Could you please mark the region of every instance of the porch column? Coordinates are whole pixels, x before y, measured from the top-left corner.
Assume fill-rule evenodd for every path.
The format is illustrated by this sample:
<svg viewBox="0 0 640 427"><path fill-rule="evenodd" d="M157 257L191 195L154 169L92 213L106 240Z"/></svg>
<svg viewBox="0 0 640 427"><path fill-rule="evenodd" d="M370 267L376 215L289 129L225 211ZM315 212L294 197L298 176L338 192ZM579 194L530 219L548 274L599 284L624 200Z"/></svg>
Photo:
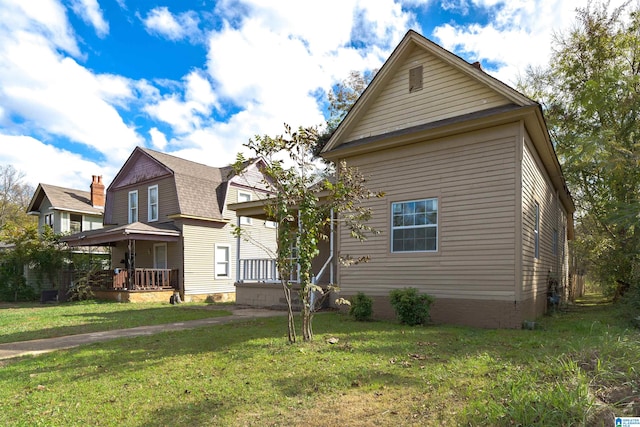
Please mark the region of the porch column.
<svg viewBox="0 0 640 427"><path fill-rule="evenodd" d="M241 275L240 270L241 263L240 262L241 246L240 248L241 242L241 233L240 235L241 227L241 217L237 215L237 225L238 231L236 239L237 242L236 247L236 283L240 282Z"/></svg>
<svg viewBox="0 0 640 427"><path fill-rule="evenodd" d="M128 238L128 252L126 261L127 273L127 286L128 290L132 290L132 278L133 276L132 271L133 273L132 264L133 259L132 252L132 240Z"/></svg>
<svg viewBox="0 0 640 427"><path fill-rule="evenodd" d="M334 275L334 240L335 228L334 215L334 211L332 208L330 211L330 258L331 262L329 266L330 270L330 284L335 286Z"/></svg>

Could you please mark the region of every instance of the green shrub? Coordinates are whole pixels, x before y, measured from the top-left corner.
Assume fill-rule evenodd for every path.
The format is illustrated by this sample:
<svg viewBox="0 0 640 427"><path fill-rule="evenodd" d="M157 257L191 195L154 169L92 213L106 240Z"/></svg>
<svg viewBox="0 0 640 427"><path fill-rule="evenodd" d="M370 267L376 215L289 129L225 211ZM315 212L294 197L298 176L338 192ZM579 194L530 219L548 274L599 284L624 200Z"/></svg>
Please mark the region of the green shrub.
<svg viewBox="0 0 640 427"><path fill-rule="evenodd" d="M390 292L390 302L394 309L397 317L402 324L413 325L425 324L429 319L430 306L434 300L432 296L425 294L419 294L416 288L405 288L403 289L397 289Z"/></svg>
<svg viewBox="0 0 640 427"><path fill-rule="evenodd" d="M361 292L359 292L351 301L351 307L349 313L352 316L358 321L366 321L371 319L372 313L372 299L368 296Z"/></svg>

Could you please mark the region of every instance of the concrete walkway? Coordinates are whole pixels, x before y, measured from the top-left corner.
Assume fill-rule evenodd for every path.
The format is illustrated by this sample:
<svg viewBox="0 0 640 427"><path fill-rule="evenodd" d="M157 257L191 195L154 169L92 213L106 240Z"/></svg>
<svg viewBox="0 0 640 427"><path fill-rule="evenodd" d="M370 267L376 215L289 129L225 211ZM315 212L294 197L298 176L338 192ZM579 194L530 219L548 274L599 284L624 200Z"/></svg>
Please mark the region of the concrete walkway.
<svg viewBox="0 0 640 427"><path fill-rule="evenodd" d="M142 326L131 328L81 334L52 338L0 344L0 360L8 359L28 355L35 355L78 346L117 338L143 336L162 332L183 330L212 325L223 324L235 321L286 315L286 311L279 311L263 309L245 308L232 308L232 316L227 316L148 326Z"/></svg>

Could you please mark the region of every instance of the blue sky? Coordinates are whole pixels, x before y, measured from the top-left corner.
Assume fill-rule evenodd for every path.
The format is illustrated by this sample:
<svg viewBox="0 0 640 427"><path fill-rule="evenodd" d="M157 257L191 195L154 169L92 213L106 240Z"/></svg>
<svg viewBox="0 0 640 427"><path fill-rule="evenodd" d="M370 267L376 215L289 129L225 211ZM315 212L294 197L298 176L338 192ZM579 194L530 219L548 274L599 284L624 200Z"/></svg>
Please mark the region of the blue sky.
<svg viewBox="0 0 640 427"><path fill-rule="evenodd" d="M285 122L295 126L321 125L324 120L324 94L351 71L379 68L409 28L413 29L471 62L481 60L486 71L512 86L527 67L547 64L552 33L567 30L573 21L575 7L585 5L587 0L442 0L327 0L323 1L279 0L143 0L0 0L0 165L10 164L25 173L25 181L35 186L40 182L88 190L92 175L103 175L107 185L137 144L214 166L229 164L248 139L257 134L281 134Z"/></svg>

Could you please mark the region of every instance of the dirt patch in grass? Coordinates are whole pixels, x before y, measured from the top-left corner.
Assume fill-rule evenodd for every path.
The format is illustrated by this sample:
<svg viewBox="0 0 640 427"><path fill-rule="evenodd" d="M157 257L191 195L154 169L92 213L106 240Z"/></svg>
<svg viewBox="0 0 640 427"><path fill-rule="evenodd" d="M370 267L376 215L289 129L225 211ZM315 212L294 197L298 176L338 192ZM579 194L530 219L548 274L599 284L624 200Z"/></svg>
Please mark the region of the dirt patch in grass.
<svg viewBox="0 0 640 427"><path fill-rule="evenodd" d="M310 406L304 406L301 401L298 408L292 408L283 424L302 425L317 427L332 425L347 426L379 427L392 426L418 426L439 425L452 414L443 414L437 407L430 407L430 403L422 396L418 396L396 388L384 388L377 390L360 390L358 384L353 384L353 390L343 393L337 397L322 397L314 400Z"/></svg>

